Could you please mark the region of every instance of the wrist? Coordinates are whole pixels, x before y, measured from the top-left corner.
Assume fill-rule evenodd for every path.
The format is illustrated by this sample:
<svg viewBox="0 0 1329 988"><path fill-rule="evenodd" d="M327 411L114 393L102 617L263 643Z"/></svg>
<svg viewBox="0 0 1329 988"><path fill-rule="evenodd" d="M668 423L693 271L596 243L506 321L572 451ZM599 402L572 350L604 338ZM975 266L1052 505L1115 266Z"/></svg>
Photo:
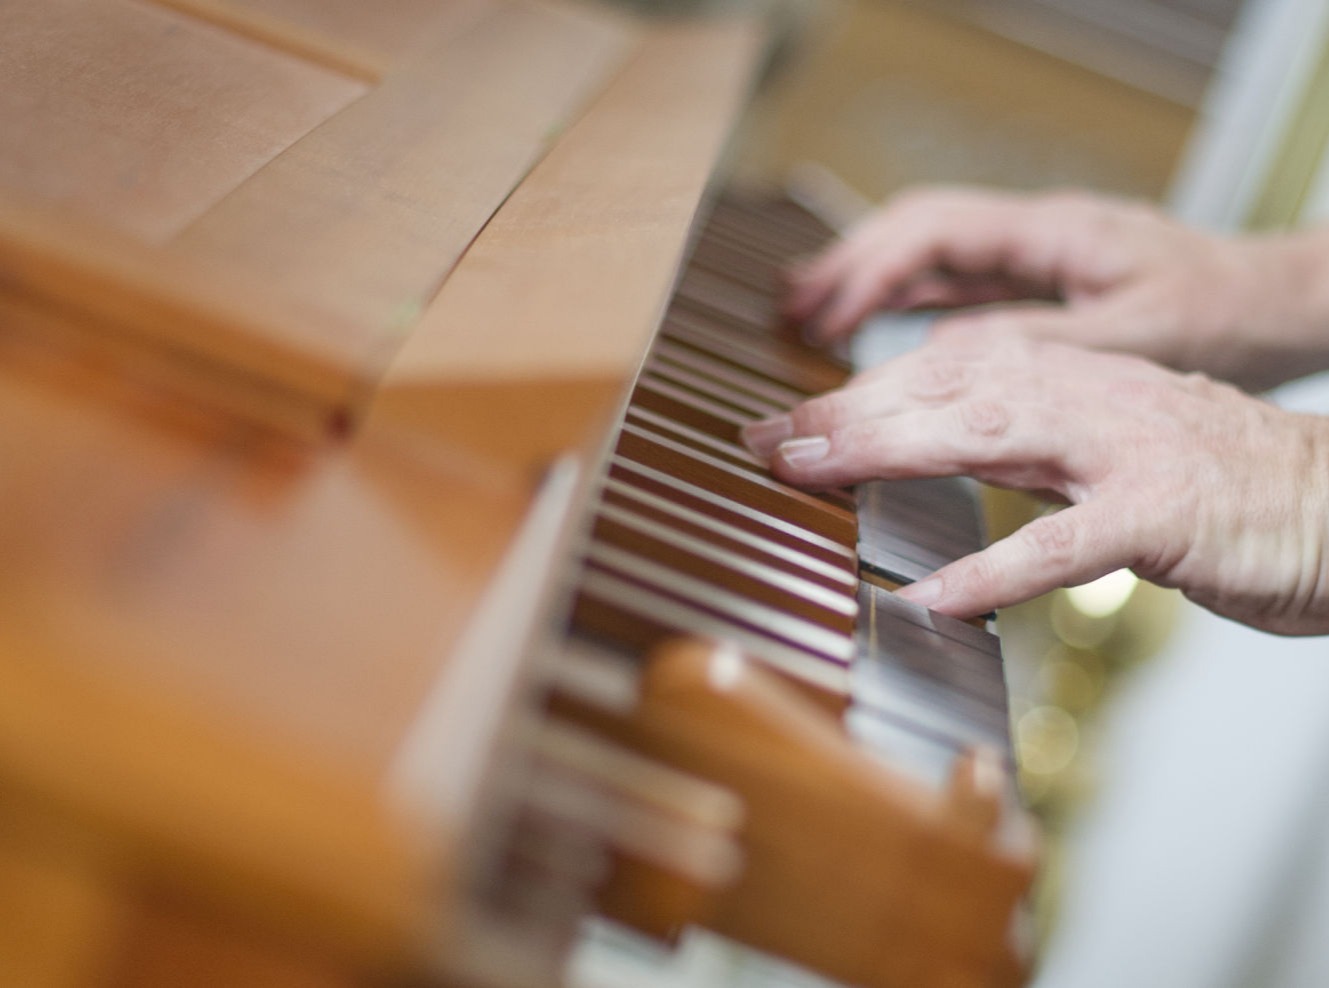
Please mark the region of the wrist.
<svg viewBox="0 0 1329 988"><path fill-rule="evenodd" d="M1322 634L1329 630L1329 554L1329 420L1321 416L1301 416L1305 429L1304 445L1308 459L1308 470L1299 486L1302 532L1299 540L1302 557L1299 586L1304 587L1308 597L1303 604L1303 619L1299 622L1298 633Z"/></svg>
<svg viewBox="0 0 1329 988"><path fill-rule="evenodd" d="M1299 322L1305 332L1324 338L1329 337L1329 285L1329 227L1318 227L1292 233L1276 238L1275 243L1283 258L1287 280L1283 287L1298 310Z"/></svg>
<svg viewBox="0 0 1329 988"><path fill-rule="evenodd" d="M1248 342L1243 368L1234 368L1233 378L1247 385L1264 388L1329 368L1329 227L1288 234L1249 236L1236 241L1237 248L1244 256L1247 303L1239 319L1244 324L1239 330Z"/></svg>

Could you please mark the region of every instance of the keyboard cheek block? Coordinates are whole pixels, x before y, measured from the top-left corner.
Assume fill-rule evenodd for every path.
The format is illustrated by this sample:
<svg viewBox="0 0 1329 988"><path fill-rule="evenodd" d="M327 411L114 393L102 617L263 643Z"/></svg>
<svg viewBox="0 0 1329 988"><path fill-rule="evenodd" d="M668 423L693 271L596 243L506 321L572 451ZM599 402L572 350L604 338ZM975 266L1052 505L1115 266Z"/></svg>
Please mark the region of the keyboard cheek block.
<svg viewBox="0 0 1329 988"><path fill-rule="evenodd" d="M657 647L645 664L639 705L631 716L597 726L615 740L692 776L707 779L737 796L743 812L736 836L742 859L732 876L700 889L659 873L632 868L616 870L601 897L604 912L664 935L679 921L692 922L814 968L841 982L881 988L954 984L1018 985L1025 974L1008 937L1010 921L1032 878L1032 842L1006 804L1006 777L995 758L971 751L953 760L945 785L938 789L895 770L851 742L835 719L790 684L729 648L698 640L679 640ZM676 911L658 912L668 902Z"/></svg>

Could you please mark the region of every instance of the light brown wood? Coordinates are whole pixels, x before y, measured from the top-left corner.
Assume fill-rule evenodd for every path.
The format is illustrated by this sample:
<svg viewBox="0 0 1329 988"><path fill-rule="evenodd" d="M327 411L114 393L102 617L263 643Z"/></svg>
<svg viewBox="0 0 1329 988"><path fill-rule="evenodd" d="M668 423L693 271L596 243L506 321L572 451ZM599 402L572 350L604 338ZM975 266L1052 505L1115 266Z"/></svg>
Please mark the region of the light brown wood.
<svg viewBox="0 0 1329 988"><path fill-rule="evenodd" d="M7 7L2 25L20 57L5 60L18 73L0 100L0 122L17 143L0 160L0 261L7 273L4 295L39 312L22 323L30 333L48 333L53 321L117 355L143 349L157 379L175 368L182 394L195 390L279 429L316 436L347 428L368 385L468 243L548 144L613 71L635 41L635 28L614 13L516 0L398 9L397 33L410 15L421 18L414 57L402 57L366 96L365 85L179 12L120 0L57 0L49 5ZM137 242L172 239L166 251ZM180 50L159 42L162 35L180 38ZM96 78L78 67L97 65Z"/></svg>
<svg viewBox="0 0 1329 988"><path fill-rule="evenodd" d="M106 977L99 982L107 988L228 988L243 985L266 988L353 988L364 983L363 974L343 957L312 944L294 945L275 936L260 934L244 922L235 923L228 917L163 888L155 887L133 891L120 947Z"/></svg>
<svg viewBox="0 0 1329 988"><path fill-rule="evenodd" d="M380 79L403 57L419 46L423 37L437 37L441 21L460 29L484 8L483 0L379 0L371 6L358 0L152 0L163 6L172 7L315 62L371 82Z"/></svg>
<svg viewBox="0 0 1329 988"><path fill-rule="evenodd" d="M25 200L53 205L155 244L165 241L317 125L362 96L365 84L165 9L124 0L44 0L40 3L10 3L0 6L0 35L5 38L6 57L0 60L0 127L5 151L0 156L0 187Z"/></svg>
<svg viewBox="0 0 1329 988"><path fill-rule="evenodd" d="M597 445L664 307L700 193L736 113L762 44L762 31L749 20L660 25L596 104L568 131L488 225L428 309L388 373L373 414L394 417L426 429L446 428L450 436L474 447L500 451L517 462L538 463L563 450Z"/></svg>
<svg viewBox="0 0 1329 988"><path fill-rule="evenodd" d="M234 929L215 944L226 962L285 971L281 943L312 951L353 972L433 966L465 886L448 876L465 840L489 824L490 761L510 761L511 730L537 695L531 638L546 616L551 562L569 528L569 491L532 509L533 479L398 433L369 429L347 449L301 447L101 372L102 366L1 337L0 412L6 420L4 507L0 528L0 672L7 685L0 713L0 775L10 802L51 816L98 849L91 881L103 870L126 879L116 901L149 886ZM156 946L145 946L144 963L179 970ZM205 957L212 946L194 947L186 929L186 957ZM526 603L518 615L505 606L514 597Z"/></svg>
<svg viewBox="0 0 1329 988"><path fill-rule="evenodd" d="M108 988L252 988L352 988L365 982L342 958L307 947L297 949L275 937L257 936L243 924L229 925L213 911L203 910L158 888L134 896L120 951L105 983Z"/></svg>
<svg viewBox="0 0 1329 988"><path fill-rule="evenodd" d="M642 713L624 732L670 771L565 734L529 741L565 588L554 567L577 537L576 500L663 308L705 188L764 45L751 19L641 26L617 12L542 0L394 0L376 15L367 5L307 0L58 0L46 9L63 32L80 11L106 12L107 42L125 46L106 67L148 85L131 53L150 23L178 23L199 68L181 67L184 94L208 101L207 81L239 75L237 101L272 77L327 103L220 177L189 174L191 205L123 219L12 188L0 195L0 463L0 789L0 877L22 885L45 917L26 968L53 986L225 982L292 987L466 979L485 970L511 984L543 984L591 897L560 839L624 865L603 901L662 932L702 911L723 931L868 986L1015 971L996 934L1028 876L1022 850L998 847L986 777L976 761L947 795L914 788L857 754L796 693L746 674L716 683L709 652L676 652L647 675ZM519 922L497 908L509 859L558 878L526 889L537 917ZM96 77L96 45L67 46L70 93ZM292 441L253 420L319 433L340 425L341 444ZM743 797L745 870L735 879L733 791ZM58 937L85 937L95 949L60 965ZM956 948L943 964L924 948L934 933ZM511 838L508 825L548 839L541 852ZM202 159L224 129L203 114ZM842 694L844 668L815 673ZM143 138L153 148L171 144L165 128ZM106 944L122 966L97 970ZM650 887L657 899L612 893Z"/></svg>
<svg viewBox="0 0 1329 988"><path fill-rule="evenodd" d="M173 379L177 399L200 399L190 389L205 377L213 379L207 387L220 405L284 432L317 439L347 428L368 388L371 369L387 358L375 356L382 342L314 307L290 305L257 278L221 263L202 265L76 218L26 203L7 191L0 191L0 267L5 273L0 300L7 316L5 331L67 350L94 352L117 358L132 377L141 375L135 364L144 361L148 379Z"/></svg>
<svg viewBox="0 0 1329 988"><path fill-rule="evenodd" d="M268 727L335 755L361 773L380 774L443 657L460 636L530 503L530 481L449 456L445 449L411 449L385 437L358 445L352 455L304 449L260 436L242 424L179 420L161 397L98 393L96 381L66 365L50 370L66 383L53 393L32 378L0 381L0 406L5 420L6 504L0 534L8 564L0 575L0 636L46 654L72 656L91 667L131 669L175 682L245 724Z"/></svg>
<svg viewBox="0 0 1329 988"><path fill-rule="evenodd" d="M258 923L370 969L387 967L421 950L421 922L428 914L428 876L446 862L425 863L423 845L416 847L367 795L347 786L336 771L311 761L281 756L256 733L244 737L189 700L164 693L132 675L115 679L68 668L58 657L38 656L36 661L8 658L4 666L6 689L0 701L0 767L10 804L47 814L94 842L104 875L135 875L138 883L171 889L226 915L247 917L242 925Z"/></svg>
<svg viewBox="0 0 1329 988"><path fill-rule="evenodd" d="M846 983L876 986L1011 986L1021 983L1024 971L1009 939L1011 921L1032 875L1032 844L998 833L998 817L1019 811L994 807L967 764L961 768L955 793L936 793L894 772L855 749L834 722L779 681L728 650L698 641L661 647L645 672L641 704L629 722L607 728L649 755L728 787L744 801L746 816L740 838L746 861L740 879L703 905L699 917L717 931L790 958Z"/></svg>
<svg viewBox="0 0 1329 988"><path fill-rule="evenodd" d="M109 969L124 922L123 910L114 893L95 846L74 838L48 817L24 814L16 800L8 798L0 818L0 983L28 988L80 988L103 977Z"/></svg>
<svg viewBox="0 0 1329 988"><path fill-rule="evenodd" d="M465 833L485 826L489 760L507 758L505 734L534 696L527 640L542 618L553 538L544 549L522 541L522 563L498 588L529 603L519 616L481 602L530 508L529 482L397 437L362 436L353 455L299 448L214 416L181 414L169 398L110 381L50 354L5 346L0 405L10 427L0 552L6 560L0 606L0 773L8 806L50 817L96 851L83 882L113 876L112 901L131 901L143 887L160 891L205 925L216 921L220 970L271 971L274 986L304 985L300 951L354 973L432 967L466 885L451 876ZM147 970L181 971L214 949L211 934L199 941L185 925L183 960L172 943L141 946ZM425 749L413 776L402 778L403 754L419 733ZM540 523L564 529L568 505L555 503ZM427 702L441 682L453 695L442 711Z"/></svg>
<svg viewBox="0 0 1329 988"><path fill-rule="evenodd" d="M566 127L632 48L636 36L628 22L590 8L512 0L494 0L462 31L450 22L436 28L440 35L398 66L364 98L306 136L176 238L172 248L205 264L218 259L250 270L279 286L284 295L316 304L393 346L402 341L466 247L559 131Z"/></svg>

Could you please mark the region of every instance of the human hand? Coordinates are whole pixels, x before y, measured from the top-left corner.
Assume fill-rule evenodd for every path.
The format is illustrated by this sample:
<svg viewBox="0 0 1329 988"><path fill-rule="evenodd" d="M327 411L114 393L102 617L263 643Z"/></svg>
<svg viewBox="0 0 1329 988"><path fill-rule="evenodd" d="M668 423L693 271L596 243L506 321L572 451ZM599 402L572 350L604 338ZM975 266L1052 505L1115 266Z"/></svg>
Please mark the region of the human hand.
<svg viewBox="0 0 1329 988"><path fill-rule="evenodd" d="M845 387L745 430L745 439L783 481L820 490L872 479L968 474L998 486L1052 492L1071 506L1035 520L1004 539L898 592L903 596L944 613L968 618L1128 566L1144 579L1175 588L1217 613L1267 630L1290 634L1329 633L1329 420L1291 413L1198 374L1181 375L1134 356L1101 353L1020 337L969 336L940 339L852 379Z"/></svg>
<svg viewBox="0 0 1329 988"><path fill-rule="evenodd" d="M957 308L995 302L1019 302L955 315L937 322L935 334L1002 333L1071 342L1088 347L1137 353L1181 370L1196 370L1253 388L1267 387L1329 366L1329 233L1317 232L1280 236L1225 238L1189 229L1148 205L1067 191L1029 196L960 187L939 187L905 192L871 215L824 254L790 272L784 311L794 321L807 322L816 336L829 341L847 334L877 309Z"/></svg>

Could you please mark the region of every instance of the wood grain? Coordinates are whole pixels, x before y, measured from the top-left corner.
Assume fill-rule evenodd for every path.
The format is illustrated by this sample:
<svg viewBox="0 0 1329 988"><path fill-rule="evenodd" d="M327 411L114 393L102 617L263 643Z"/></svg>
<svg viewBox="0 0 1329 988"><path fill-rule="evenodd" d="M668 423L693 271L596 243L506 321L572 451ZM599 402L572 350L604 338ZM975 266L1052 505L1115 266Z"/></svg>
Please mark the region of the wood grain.
<svg viewBox="0 0 1329 988"><path fill-rule="evenodd" d="M139 347L155 379L176 370L182 395L194 390L283 430L318 436L353 419L362 393L467 244L562 126L634 44L634 28L614 14L516 1L452 5L419 27L418 52L357 103L366 86L176 11L116 0L56 0L50 5L7 6L0 14L12 57L1 60L0 124L16 153L0 156L0 253L6 295L40 312L24 325L45 334L53 321L82 332L81 346L100 342L121 357ZM166 240L204 211L208 215L162 252L135 242ZM343 11L328 22L347 32L360 22ZM409 3L397 11L400 22L429 12Z"/></svg>
<svg viewBox="0 0 1329 988"><path fill-rule="evenodd" d="M289 945L270 937L256 936L243 920L237 923L159 887L146 891L132 889L123 940L118 958L103 988L236 988L362 988L364 981L353 964L312 944Z"/></svg>
<svg viewBox="0 0 1329 988"><path fill-rule="evenodd" d="M0 814L0 943L0 983L31 988L81 988L96 981L106 972L123 924L123 912L115 898L97 849L75 839L50 816L23 813L11 797Z"/></svg>
<svg viewBox="0 0 1329 988"><path fill-rule="evenodd" d="M0 842L0 874L51 894L47 932L127 938L121 984L180 983L206 967L221 981L283 986L414 980L471 928L454 924L457 902L497 819L487 802L520 772L494 783L542 682L537 647L560 587L548 562L569 539L577 466L545 470L560 452L592 456L657 321L711 169L758 59L761 34L750 21L662 26L640 45L637 28L605 10L514 0L451 6L408 0L389 4L377 35L368 8L308 2L56 0L61 31L82 11L114 11L114 23L178 23L183 37L338 84L349 100L224 180L197 178L192 212L163 209L152 227L27 200L21 187L0 195L0 420L0 559L0 783L9 809L52 822L91 857L36 870L8 867L14 845ZM405 331L420 321L370 418L341 445L296 443L180 396L196 384L238 395L237 408L319 421L350 413ZM86 46L71 88L96 95L96 47ZM66 977L49 942L33 952L34 970L52 983ZM240 61L207 57L198 72L250 82ZM146 354L150 373L121 373ZM169 144L169 126L144 140Z"/></svg>
<svg viewBox="0 0 1329 988"><path fill-rule="evenodd" d="M219 259L259 273L290 297L317 304L358 327L397 344L406 335L470 241L545 150L552 136L568 124L629 52L636 36L627 22L589 8L538 5L520 0L494 0L466 31L443 24L438 37L397 68L361 100L309 134L175 239L171 248L207 264Z"/></svg>
<svg viewBox="0 0 1329 988"><path fill-rule="evenodd" d="M566 449L596 447L662 313L697 206L715 158L746 92L763 36L753 21L740 20L660 26L592 108L568 131L488 225L427 310L388 373L373 415L396 415L425 429L445 423L450 434L477 448L499 446L524 462L537 463ZM578 381L586 383L582 399L568 399ZM452 401L458 386L468 400L461 410ZM520 389L527 397L514 405L502 401ZM551 415L561 423L557 430L544 426Z"/></svg>
<svg viewBox="0 0 1329 988"><path fill-rule="evenodd" d="M143 884L176 889L222 913L253 917L296 938L312 936L328 951L364 964L381 965L398 950L409 953L425 903L423 882L443 861L432 862L374 803L318 762L278 753L257 735L244 736L193 701L139 688L143 680L79 674L60 661L31 654L5 661L6 690L0 698L0 769L12 807L45 813L75 840L96 848L91 875L136 875Z"/></svg>
<svg viewBox="0 0 1329 988"><path fill-rule="evenodd" d="M349 773L371 778L384 772L431 681L468 622L529 501L526 477L511 479L434 450L414 451L382 443L347 456L264 439L243 425L196 423L171 427L170 406L106 411L94 386L66 367L65 374L92 392L86 401L65 392L57 402L35 385L5 382L0 407L9 426L2 441L6 486L0 548L5 558L0 626L5 648L172 683L243 724L337 758Z"/></svg>
<svg viewBox="0 0 1329 988"><path fill-rule="evenodd" d="M369 430L346 447L309 448L173 400L173 396L110 373L95 354L83 359L0 335L0 410L5 481L0 490L0 678L0 780L8 808L45 813L96 854L55 887L49 929L99 929L100 915L78 912L107 876L114 905L149 887L173 898L172 916L197 916L198 926L154 922L131 936L132 984L180 982L194 963L216 971L264 973L250 983L295 988L312 971L375 971L430 963L450 905L448 867L466 830L489 819L479 792L531 693L528 638L544 617L549 565L504 565L503 595L487 604L497 571L531 516L547 529L538 540L552 552L567 524L567 503L531 514L531 476L503 472L446 448ZM47 941L35 942L21 969L58 985L65 969ZM410 778L400 773L407 738L416 749ZM514 597L526 603L516 616L506 604ZM456 694L434 703L439 687Z"/></svg>
<svg viewBox="0 0 1329 988"><path fill-rule="evenodd" d="M215 23L308 60L371 82L378 80L427 37L438 37L439 21L461 30L484 5L484 0L379 0L370 6L358 0L152 0Z"/></svg>
<svg viewBox="0 0 1329 988"><path fill-rule="evenodd" d="M98 226L20 201L0 190L0 302L8 317L5 330L63 347L93 350L118 358L131 376L175 380L177 398L199 399L190 389L209 377L203 392L218 391L221 404L281 431L325 439L334 423L348 419L369 383L368 369L387 358L378 356L384 343L314 307L289 304L253 275L219 263L202 265Z"/></svg>
<svg viewBox="0 0 1329 988"><path fill-rule="evenodd" d="M702 904L700 918L716 931L802 963L845 983L891 988L902 985L935 988L962 985L1014 988L1025 976L1009 940L1010 922L1031 877L1031 846L1004 846L992 828L996 811L986 797L971 798L971 778L963 771L951 793L935 793L855 749L837 723L769 674L721 647L681 640L659 648L645 674L641 705L629 721L616 725L600 717L599 726L651 756L731 789L745 802L745 822L740 835L746 865L739 879Z"/></svg>
<svg viewBox="0 0 1329 988"><path fill-rule="evenodd" d="M168 10L119 0L45 0L0 5L0 35L5 38L0 68L0 187L24 199L52 204L152 243L165 241L318 124L349 105L365 91L364 84Z"/></svg>

